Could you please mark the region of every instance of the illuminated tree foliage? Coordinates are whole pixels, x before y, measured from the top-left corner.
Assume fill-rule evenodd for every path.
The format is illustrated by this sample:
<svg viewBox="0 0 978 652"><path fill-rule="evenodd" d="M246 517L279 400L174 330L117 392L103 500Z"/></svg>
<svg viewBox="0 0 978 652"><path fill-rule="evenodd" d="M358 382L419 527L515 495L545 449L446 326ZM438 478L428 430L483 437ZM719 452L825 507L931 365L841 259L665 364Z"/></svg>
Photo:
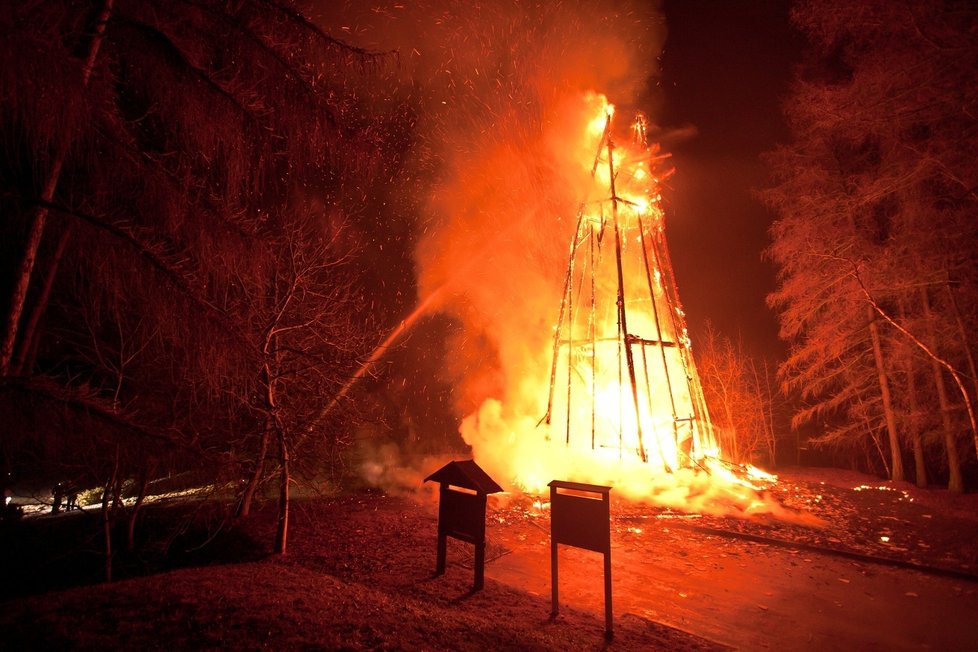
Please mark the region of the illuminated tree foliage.
<svg viewBox="0 0 978 652"><path fill-rule="evenodd" d="M332 39L286 0L141 2L130 0L18 2L0 14L0 182L5 214L2 229L3 340L0 355L2 412L16 424L2 446L7 469L52 474L88 485L116 485L167 473L193 472L209 484L248 479L251 490L271 472L279 472L283 514L276 548L284 553L291 465L311 448L341 443L343 433L315 419L322 403L344 383L368 339L352 262L362 235L355 222L372 187L391 182L398 159L383 149L397 114L364 110L355 83L384 66L384 59Z"/></svg>
<svg viewBox="0 0 978 652"><path fill-rule="evenodd" d="M951 490L963 490L961 462L971 440L978 451L970 404L975 398L974 336L978 322L978 225L978 169L974 157L978 141L978 11L969 3L938 0L923 2L800 2L791 13L794 24L810 39L809 57L798 73L785 107L792 134L791 142L768 155L775 181L763 196L779 212L769 253L780 269L779 285L768 301L779 311L782 336L791 342L791 354L780 370L785 385L801 393L808 405L794 416L796 425L813 420L825 427L819 442L854 455L877 449L890 478L903 479L903 451L914 452L917 484L924 485L928 468L946 474Z"/></svg>

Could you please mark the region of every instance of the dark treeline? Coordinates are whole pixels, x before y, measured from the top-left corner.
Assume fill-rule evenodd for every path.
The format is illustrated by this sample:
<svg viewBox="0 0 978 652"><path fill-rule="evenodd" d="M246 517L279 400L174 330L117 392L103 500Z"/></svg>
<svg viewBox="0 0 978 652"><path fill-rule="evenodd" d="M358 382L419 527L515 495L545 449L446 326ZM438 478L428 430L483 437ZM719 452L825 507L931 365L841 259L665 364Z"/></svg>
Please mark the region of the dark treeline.
<svg viewBox="0 0 978 652"><path fill-rule="evenodd" d="M297 470L309 477L329 475L350 443L352 414L347 404L325 415L322 409L377 341L379 329L365 310L361 249L367 234L361 222L371 197L385 196L397 176L411 113L395 101L377 102L357 90L395 64L391 54L364 52L334 39L287 3L270 0L231 3L194 0L157 4L129 0L17 2L0 14L0 160L3 331L0 352L3 477L68 483L101 497L106 531L127 513L131 532L148 484L155 479L189 473L206 486L235 493L239 513L248 514L254 493L271 479L280 502L276 551L286 550L289 488ZM122 493L136 498L122 510Z"/></svg>
<svg viewBox="0 0 978 652"><path fill-rule="evenodd" d="M779 314L782 335L792 343L789 357L780 369L785 388L801 395L806 406L794 415L795 426L807 424L821 433L814 440L853 465L924 485L938 481L959 492L975 476L978 439L975 421L976 397L975 334L978 330L978 163L978 10L970 3L950 0L849 2L798 2L791 13L794 25L808 38L808 50L785 104L792 140L768 155L775 182L762 195L778 213L769 254L779 268L778 288L768 299Z"/></svg>

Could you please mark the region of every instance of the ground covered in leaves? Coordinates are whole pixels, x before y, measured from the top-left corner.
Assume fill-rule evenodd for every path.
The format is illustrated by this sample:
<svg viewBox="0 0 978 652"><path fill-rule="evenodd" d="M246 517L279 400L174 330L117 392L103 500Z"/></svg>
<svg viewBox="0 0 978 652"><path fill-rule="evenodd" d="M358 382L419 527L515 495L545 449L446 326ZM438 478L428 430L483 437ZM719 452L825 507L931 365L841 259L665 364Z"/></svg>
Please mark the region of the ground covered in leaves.
<svg viewBox="0 0 978 652"><path fill-rule="evenodd" d="M978 578L978 494L955 495L940 489L921 490L909 483L886 482L860 473L834 469L791 469L765 490L776 501L788 508L813 515L824 521L824 527L807 527L788 524L773 518L750 519L705 517L686 521L707 528L714 528L827 550L894 561L905 567L920 566Z"/></svg>
<svg viewBox="0 0 978 652"><path fill-rule="evenodd" d="M473 594L470 546L451 542L447 574L434 578L437 507L431 500L389 496L376 491L298 502L293 512L289 552L284 558L267 555L275 525L271 505L246 521L210 534L210 546L198 549L187 533L169 542L171 563L197 566L153 573L159 566L119 565L117 573L144 574L114 583L58 589L97 576L99 559L88 544L85 555L73 557L70 523L83 524L78 514L41 518L4 531L4 602L0 603L0 649L518 649L522 650L609 649L715 650L728 647L838 649L875 640L873 632L832 631L838 615L857 608L866 616L876 607L906 622L906 649L954 649L969 633L936 639L912 620L922 601L943 611L978 602L978 544L978 495L953 496L832 470L798 470L787 473L766 491L788 508L807 511L823 521L823 527L804 527L768 517L744 518L683 514L649 505L614 503L611 523L615 584L615 634L610 644L604 640L600 563L587 551L561 551L561 612L556 621L549 618L549 514L530 500L493 501L487 518L489 543L485 590ZM825 622L805 623L803 613L822 610L787 597L775 578L783 578L803 594L814 593L803 582L820 581L827 589ZM867 649L904 649L882 634ZM892 571L895 597L870 582L888 581ZM921 602L893 605L891 601L917 599Z"/></svg>

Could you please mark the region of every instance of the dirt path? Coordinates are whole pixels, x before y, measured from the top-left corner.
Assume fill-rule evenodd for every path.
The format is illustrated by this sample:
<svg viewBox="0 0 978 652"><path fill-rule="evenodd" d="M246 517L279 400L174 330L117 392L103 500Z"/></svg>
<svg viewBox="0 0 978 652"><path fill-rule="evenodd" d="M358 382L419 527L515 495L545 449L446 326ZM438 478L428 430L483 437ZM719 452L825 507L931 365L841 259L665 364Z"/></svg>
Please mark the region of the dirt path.
<svg viewBox="0 0 978 652"><path fill-rule="evenodd" d="M978 650L978 583L826 555L737 540L649 522L643 527L628 528L612 540L614 617L630 614L668 625L741 649L827 650ZM514 520L493 526L489 534L500 550L511 551L490 562L485 575L502 583L549 597L550 590L549 522L542 518L536 522ZM561 603L591 610L599 619L604 612L601 555L562 546L560 551Z"/></svg>

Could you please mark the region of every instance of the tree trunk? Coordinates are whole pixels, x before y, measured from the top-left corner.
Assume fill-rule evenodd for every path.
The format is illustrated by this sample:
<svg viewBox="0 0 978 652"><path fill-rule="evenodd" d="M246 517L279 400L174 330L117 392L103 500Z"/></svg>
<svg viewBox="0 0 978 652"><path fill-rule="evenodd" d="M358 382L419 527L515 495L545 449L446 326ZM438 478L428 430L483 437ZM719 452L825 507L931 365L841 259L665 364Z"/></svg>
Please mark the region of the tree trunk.
<svg viewBox="0 0 978 652"><path fill-rule="evenodd" d="M3 338L0 342L0 377L9 375L18 329L39 247L44 232L48 211L47 205L52 202L56 191L71 139L69 134L58 141L58 146L53 156L51 166L44 181L40 201L41 205L34 211L24 252L17 269L8 310ZM114 0L104 0L93 34L89 42L82 73L82 88L87 87L104 36L105 28L112 10Z"/></svg>
<svg viewBox="0 0 978 652"><path fill-rule="evenodd" d="M127 551L132 554L135 550L135 528L138 515L144 503L150 477L150 470L148 466L144 466L140 483L139 491L136 500L128 517L127 530Z"/></svg>
<svg viewBox="0 0 978 652"><path fill-rule="evenodd" d="M110 507L111 496L113 489L117 482L119 463L119 451L117 447L115 462L111 476L107 480L104 486L103 491L101 507L101 515L103 526L104 550L104 576L105 582L112 582L112 564L113 560L112 537L112 519Z"/></svg>
<svg viewBox="0 0 978 652"><path fill-rule="evenodd" d="M14 287L11 296L3 340L0 344L0 377L9 375L20 319L26 299L28 287L35 263L48 212L47 207L39 207L34 214L24 252L17 269ZM42 193L42 199L47 202L51 201L65 156L65 151L59 151Z"/></svg>
<svg viewBox="0 0 978 652"><path fill-rule="evenodd" d="M21 332L20 342L10 368L10 375L17 376L30 372L30 367L25 368L25 363L30 357L31 351L35 349L38 325L49 300L59 266L71 233L71 227L66 227L62 232L51 260L41 293L31 310L27 320Z"/></svg>
<svg viewBox="0 0 978 652"><path fill-rule="evenodd" d="M937 362L932 360L931 363L934 380L937 391L942 422L943 438L946 451L949 475L948 490L960 494L963 490L963 482L957 448L957 443L950 416L950 408L941 367Z"/></svg>
<svg viewBox="0 0 978 652"><path fill-rule="evenodd" d="M254 470L242 496L239 506L237 515L240 517L245 517L249 516L253 499L261 480L265 461L270 440L271 430L271 425L267 419L266 424L261 439L259 451L256 460Z"/></svg>
<svg viewBox="0 0 978 652"><path fill-rule="evenodd" d="M885 453L883 450L876 432L870 431L870 437L878 454L885 473L888 477L890 474L890 470ZM867 468L871 470L875 467L868 452L865 453L867 460Z"/></svg>
<svg viewBox="0 0 978 652"><path fill-rule="evenodd" d="M870 320L869 327L872 343L875 363L877 369L891 454L891 465L890 476L893 481L904 481L904 473L901 448L891 398L888 378L885 368L878 328L872 308L867 306L868 316Z"/></svg>
<svg viewBox="0 0 978 652"><path fill-rule="evenodd" d="M935 358L931 356L931 368L937 392L942 424L943 436L949 472L948 490L960 494L963 490L963 482L957 448L957 443L950 412L951 408L943 376L942 366ZM933 315L931 311L926 289L921 288L920 293L928 338L936 350L936 337L933 326Z"/></svg>
<svg viewBox="0 0 978 652"><path fill-rule="evenodd" d="M755 362L751 358L750 366L754 382L754 391L764 431L765 445L770 466L775 466L776 447L773 423L773 406L771 401L769 376L767 370L767 360L764 361L765 375L765 386L762 388Z"/></svg>
<svg viewBox="0 0 978 652"><path fill-rule="evenodd" d="M913 359L909 358L907 365L907 378L908 398L910 414L909 419L909 428L913 451L915 467L915 484L921 488L926 488L928 483L927 479L925 458L922 439L919 424L919 405L917 399L917 393L915 373Z"/></svg>
<svg viewBox="0 0 978 652"><path fill-rule="evenodd" d="M920 429L919 406L917 399L916 374L913 355L908 355L906 363L907 391L907 396L909 408L909 425L908 429L913 451L915 470L915 485L921 488L926 488L927 484L926 462ZM910 312L907 307L907 300L902 296L899 300L899 306L903 319L906 320Z"/></svg>
<svg viewBox="0 0 978 652"><path fill-rule="evenodd" d="M123 477L116 473L115 478L115 482L112 488L112 509L120 513L124 511L125 507L122 495L123 485Z"/></svg>
<svg viewBox="0 0 978 652"><path fill-rule="evenodd" d="M278 428L278 435L280 454L280 482L279 509L275 548L275 554L286 554L289 512L290 459L284 429Z"/></svg>

